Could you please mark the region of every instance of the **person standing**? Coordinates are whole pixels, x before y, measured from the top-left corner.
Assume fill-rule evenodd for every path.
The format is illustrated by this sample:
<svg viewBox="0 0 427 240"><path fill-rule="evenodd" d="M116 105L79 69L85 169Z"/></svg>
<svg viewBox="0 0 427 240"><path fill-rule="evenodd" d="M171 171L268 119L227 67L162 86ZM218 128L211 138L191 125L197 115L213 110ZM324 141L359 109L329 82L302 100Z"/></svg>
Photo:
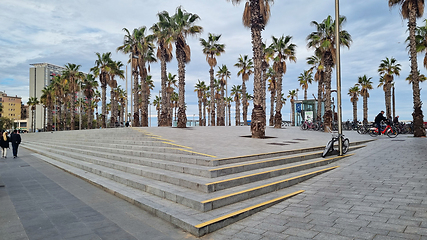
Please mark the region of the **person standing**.
<svg viewBox="0 0 427 240"><path fill-rule="evenodd" d="M14 130L11 136L12 148L13 154L13 158L16 158L17 156L18 149L19 145L21 142L21 137L18 132L17 130Z"/></svg>
<svg viewBox="0 0 427 240"><path fill-rule="evenodd" d="M7 150L9 147L9 142L10 140L8 136L6 131L3 131L1 136L0 139L0 146L2 150L1 156L2 158L6 158L7 156Z"/></svg>
<svg viewBox="0 0 427 240"><path fill-rule="evenodd" d="M376 116L374 121L376 126L378 129L379 135L381 135L381 121L385 121L388 119L382 115L386 112L382 111Z"/></svg>

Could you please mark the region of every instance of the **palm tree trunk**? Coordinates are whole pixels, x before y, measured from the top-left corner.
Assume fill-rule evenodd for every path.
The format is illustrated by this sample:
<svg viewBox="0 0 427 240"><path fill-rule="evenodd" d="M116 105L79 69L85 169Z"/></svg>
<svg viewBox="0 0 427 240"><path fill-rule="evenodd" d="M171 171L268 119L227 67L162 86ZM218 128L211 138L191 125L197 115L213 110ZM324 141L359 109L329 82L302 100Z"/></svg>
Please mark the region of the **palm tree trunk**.
<svg viewBox="0 0 427 240"><path fill-rule="evenodd" d="M385 99L386 103L385 101L386 107L386 115L387 119L391 119L391 86L390 82L387 82L386 86Z"/></svg>
<svg viewBox="0 0 427 240"><path fill-rule="evenodd" d="M357 121L357 101L355 101L357 100L353 101L353 122L356 123Z"/></svg>
<svg viewBox="0 0 427 240"><path fill-rule="evenodd" d="M199 126L202 126L202 99L200 96L198 100L199 116Z"/></svg>
<svg viewBox="0 0 427 240"><path fill-rule="evenodd" d="M75 91L72 91L71 94L71 103L70 114L71 114L70 118L71 130L75 130L75 111L76 99L76 95ZM72 78L71 80L72 84L74 84L74 80ZM72 89L74 89L73 87Z"/></svg>
<svg viewBox="0 0 427 240"><path fill-rule="evenodd" d="M282 98L281 100L282 92L282 73L277 73L276 76L276 110L274 122L274 128L281 128L282 118L281 110L282 108Z"/></svg>
<svg viewBox="0 0 427 240"><path fill-rule="evenodd" d="M275 94L276 90L274 88L272 92L271 90L270 103L270 113L269 126L274 126L274 108Z"/></svg>
<svg viewBox="0 0 427 240"><path fill-rule="evenodd" d="M184 50L183 48L178 46L178 45L185 46L185 43L178 44L178 40L176 49L177 54L178 66L178 79L179 93L178 114L178 118L177 127L180 128L186 128L187 119L186 115L185 104L185 55Z"/></svg>
<svg viewBox="0 0 427 240"><path fill-rule="evenodd" d="M111 115L109 127L112 128L116 127L115 126L116 119L115 112L115 93L113 89L111 89L110 94L111 110Z"/></svg>
<svg viewBox="0 0 427 240"><path fill-rule="evenodd" d="M317 118L316 116L317 121L321 121L322 118L321 115L322 102L323 98L322 94L323 84L323 80L321 77L318 82L318 89L317 110Z"/></svg>
<svg viewBox="0 0 427 240"><path fill-rule="evenodd" d="M101 118L102 124L102 128L106 128L106 117L107 113L106 102L106 85L103 84L101 87L102 91L101 90L102 112Z"/></svg>
<svg viewBox="0 0 427 240"><path fill-rule="evenodd" d="M167 95L168 95L166 88L167 87L166 83L167 79L167 66L164 55L165 54L165 50L162 46L161 48L162 54L160 59L161 65L161 114L159 120L159 127L163 127L170 126L169 122L171 122L169 118L170 118L170 114L168 114L168 99Z"/></svg>
<svg viewBox="0 0 427 240"><path fill-rule="evenodd" d="M295 126L295 109L293 97L292 98L290 102L291 102L291 110L292 112L291 117L292 117L291 121L291 125L294 126Z"/></svg>
<svg viewBox="0 0 427 240"><path fill-rule="evenodd" d="M218 122L218 126L225 126L225 116L224 111L225 113L224 95L224 86L221 81L220 96L222 97L219 99L218 114L219 117Z"/></svg>
<svg viewBox="0 0 427 240"><path fill-rule="evenodd" d="M368 99L366 95L364 95L363 98L363 124L367 124L368 122L368 102L367 104Z"/></svg>
<svg viewBox="0 0 427 240"><path fill-rule="evenodd" d="M240 126L240 101L238 98L236 101L236 114L235 118L236 126Z"/></svg>
<svg viewBox="0 0 427 240"><path fill-rule="evenodd" d="M419 79L418 73L417 58L416 46L415 41L416 17L416 10L414 4L409 13L409 19L408 23L410 43L410 48L411 72L413 79L412 78L413 100L414 108L413 117L414 137L426 137L426 131L423 124L424 124L422 108L422 104L420 96Z"/></svg>
<svg viewBox="0 0 427 240"><path fill-rule="evenodd" d="M87 118L87 123L88 129L93 129L93 113L92 102L92 98L88 98L89 108L88 106L87 113L88 117Z"/></svg>
<svg viewBox="0 0 427 240"><path fill-rule="evenodd" d="M134 87L133 91L134 97L134 107L133 120L132 127L138 127L140 126L139 115L139 103L138 84L138 73L136 69L138 67L134 66L133 74L134 78ZM133 58L132 61L135 61Z"/></svg>
<svg viewBox="0 0 427 240"><path fill-rule="evenodd" d="M47 110L47 131L52 131L52 106L49 106Z"/></svg>
<svg viewBox="0 0 427 240"><path fill-rule="evenodd" d="M262 72L262 59L263 57L262 40L261 32L264 28L264 24L258 19L261 19L260 6L260 1L256 0L250 0L251 12L251 25L252 42L254 66L254 95L253 104L254 106L251 117L251 126L252 138L264 138L265 136L266 119L265 110L263 106L264 101L263 96L265 96L265 87L263 87L261 72ZM244 120L246 125L246 117L244 114Z"/></svg>
<svg viewBox="0 0 427 240"><path fill-rule="evenodd" d="M247 111L245 107L247 103L247 99L246 94L247 91L245 82L243 79L242 84L242 110L243 124L246 125L247 125Z"/></svg>
<svg viewBox="0 0 427 240"><path fill-rule="evenodd" d="M215 100L214 102L215 96L214 78L214 70L212 66L211 67L210 71L209 69L210 77L210 81L211 99L210 109L211 115L211 126L215 126Z"/></svg>
<svg viewBox="0 0 427 240"><path fill-rule="evenodd" d="M305 88L304 91L304 100L307 100L307 88Z"/></svg>
<svg viewBox="0 0 427 240"><path fill-rule="evenodd" d="M325 76L326 74L324 85L325 83L325 104L324 125L324 132L328 132L332 130L332 120L331 99L331 83L332 67L333 63L332 56L330 52L326 52L327 55L325 63Z"/></svg>

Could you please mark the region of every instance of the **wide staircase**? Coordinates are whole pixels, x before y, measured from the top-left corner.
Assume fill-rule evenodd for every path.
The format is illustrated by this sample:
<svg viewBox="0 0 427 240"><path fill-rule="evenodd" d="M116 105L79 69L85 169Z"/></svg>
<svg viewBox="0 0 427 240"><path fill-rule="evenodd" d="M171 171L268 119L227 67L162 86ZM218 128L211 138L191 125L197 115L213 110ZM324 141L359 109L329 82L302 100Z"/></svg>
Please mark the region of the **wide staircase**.
<svg viewBox="0 0 427 240"><path fill-rule="evenodd" d="M207 234L244 218L286 199L299 194L304 191L290 191L289 187L338 167L336 162L344 157L351 156L351 151L364 146L363 142L351 143L350 152L343 156L320 157L324 146L218 159L207 154L195 152L183 143L177 143L154 135L142 128L120 128L118 129L104 129L24 134L22 146L35 152L37 156L47 162L81 178L187 231L196 236Z"/></svg>

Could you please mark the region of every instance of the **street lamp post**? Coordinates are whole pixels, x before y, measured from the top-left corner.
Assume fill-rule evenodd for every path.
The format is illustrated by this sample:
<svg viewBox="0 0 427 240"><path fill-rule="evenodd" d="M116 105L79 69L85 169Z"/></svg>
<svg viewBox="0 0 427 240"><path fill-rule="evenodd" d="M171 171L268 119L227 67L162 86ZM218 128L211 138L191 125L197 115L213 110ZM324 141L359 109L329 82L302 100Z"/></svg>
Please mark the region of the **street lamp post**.
<svg viewBox="0 0 427 240"><path fill-rule="evenodd" d="M337 110L338 114L337 118L338 124L338 131L339 137L342 133L342 116L341 95L341 79L340 58L340 40L339 35L340 31L339 26L340 26L339 21L339 0L335 0L335 31L336 53L336 67L337 89ZM342 139L340 136L339 139L339 155L343 155L342 143Z"/></svg>

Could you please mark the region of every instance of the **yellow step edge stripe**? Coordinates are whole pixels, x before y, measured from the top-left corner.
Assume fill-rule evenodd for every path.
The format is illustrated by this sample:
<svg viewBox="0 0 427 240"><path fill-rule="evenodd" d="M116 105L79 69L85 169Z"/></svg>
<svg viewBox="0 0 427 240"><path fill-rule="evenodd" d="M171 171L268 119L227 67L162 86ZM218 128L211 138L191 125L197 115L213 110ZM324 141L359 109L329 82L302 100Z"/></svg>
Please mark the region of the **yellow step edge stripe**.
<svg viewBox="0 0 427 240"><path fill-rule="evenodd" d="M301 193L305 191L303 190L301 190L296 192L280 197L276 198L272 200L261 203L244 209L225 215L197 225L195 225L195 227L200 229L201 228L209 225L223 220L229 218L233 217L240 214L269 204L275 202L288 198L292 197Z"/></svg>
<svg viewBox="0 0 427 240"><path fill-rule="evenodd" d="M245 166L246 166L263 163L276 161L288 159L298 157L305 156L316 155L320 153L320 151L318 152L307 154L303 154L295 156L291 156L287 157L279 158L268 160L255 162L251 163L236 165L219 168L208 170L211 171L216 171L221 170L238 167Z"/></svg>
<svg viewBox="0 0 427 240"><path fill-rule="evenodd" d="M216 156L205 154L192 151L184 149L176 149L178 150L187 152L195 154L209 157L216 158Z"/></svg>
<svg viewBox="0 0 427 240"><path fill-rule="evenodd" d="M355 154L349 154L347 155L339 156L317 161L301 164L287 167L283 168L266 171L258 173L251 174L239 177L228 179L223 180L209 183L205 184L206 186L224 182L232 181L233 180L245 178L247 177L259 175L271 172L283 170L291 168L298 167L315 163L331 160L338 158L342 158L346 156L351 156Z"/></svg>
<svg viewBox="0 0 427 240"><path fill-rule="evenodd" d="M216 161L220 161L229 160L233 159L246 157L259 156L267 155L272 154L284 153L296 151L296 150L301 151L317 148L324 148L324 146L315 146L317 147L312 147L304 148L293 150L289 150L273 152L270 152L258 154L254 154L238 156L226 158L223 158L215 160Z"/></svg>
<svg viewBox="0 0 427 240"><path fill-rule="evenodd" d="M184 148L191 149L193 148L185 146L180 145L167 142L162 142L162 143L171 145Z"/></svg>
<svg viewBox="0 0 427 240"><path fill-rule="evenodd" d="M308 173L290 178L283 180L260 186L249 189L234 193L211 199L203 201L201 201L202 204L215 201L227 198L232 196L241 194L243 193L252 191L260 189L274 185L289 181L299 178L304 177L310 175L316 174L321 172L325 172L340 167L338 166L333 166L335 167L331 167Z"/></svg>

